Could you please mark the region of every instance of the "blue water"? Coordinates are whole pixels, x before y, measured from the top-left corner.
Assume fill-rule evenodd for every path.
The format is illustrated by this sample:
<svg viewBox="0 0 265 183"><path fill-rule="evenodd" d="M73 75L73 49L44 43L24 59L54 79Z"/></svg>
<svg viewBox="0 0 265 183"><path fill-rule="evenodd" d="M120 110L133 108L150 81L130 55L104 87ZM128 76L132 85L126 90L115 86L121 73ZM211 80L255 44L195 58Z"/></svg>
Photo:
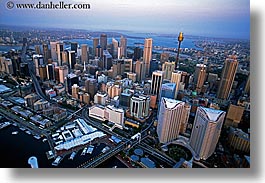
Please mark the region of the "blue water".
<svg viewBox="0 0 265 183"><path fill-rule="evenodd" d="M177 37L169 36L161 36L154 34L151 35L139 33L133 33L135 34L129 33L127 39L127 46L135 46L135 43L139 43L143 45L144 43L144 39L147 37L151 37L153 40L153 46L158 46L172 48L177 48L178 46L178 42ZM189 48L200 49L195 46L194 41L198 39L199 38L195 38L187 37L188 38L184 38L184 40L181 44L181 48ZM70 40L63 40L65 41L74 42L78 42L79 46L81 46L81 44L86 44L90 46L91 47L93 47L93 40L83 39L74 39ZM20 50L22 46L8 46L0 45L0 51L8 51L12 49ZM110 35L108 35L108 44L110 44L112 42L112 38L114 38L119 41L120 41L120 37L113 37ZM65 47L67 48L69 45L66 44ZM31 47L29 48L33 48L35 47Z"/></svg>

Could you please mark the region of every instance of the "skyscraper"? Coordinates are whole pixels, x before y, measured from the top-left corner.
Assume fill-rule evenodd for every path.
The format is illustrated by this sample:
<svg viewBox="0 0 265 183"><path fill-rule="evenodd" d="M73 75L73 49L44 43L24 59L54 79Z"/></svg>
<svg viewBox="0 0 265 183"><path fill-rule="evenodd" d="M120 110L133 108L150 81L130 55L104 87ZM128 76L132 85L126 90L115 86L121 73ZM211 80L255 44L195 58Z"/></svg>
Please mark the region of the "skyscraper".
<svg viewBox="0 0 265 183"><path fill-rule="evenodd" d="M176 88L176 84L174 83L164 83L166 84L162 84L160 95L159 99L160 98L161 99L163 97L167 98L174 99L175 95Z"/></svg>
<svg viewBox="0 0 265 183"><path fill-rule="evenodd" d="M57 60L57 56L56 49L57 42L50 42L51 56L52 60L55 61Z"/></svg>
<svg viewBox="0 0 265 183"><path fill-rule="evenodd" d="M139 118L143 118L147 117L149 113L150 103L150 97L142 95L136 95L132 97L130 101L130 115L139 119Z"/></svg>
<svg viewBox="0 0 265 183"><path fill-rule="evenodd" d="M105 34L101 34L100 37L100 45L102 49L102 52L103 54L103 50L107 50L107 35Z"/></svg>
<svg viewBox="0 0 265 183"><path fill-rule="evenodd" d="M71 42L70 46L71 44L71 51L75 51L75 53L77 53L78 45L78 43L76 42Z"/></svg>
<svg viewBox="0 0 265 183"><path fill-rule="evenodd" d="M93 54L96 58L97 54L97 47L99 44L99 38L93 38Z"/></svg>
<svg viewBox="0 0 265 183"><path fill-rule="evenodd" d="M83 63L88 61L88 48L87 44L82 44L81 47L81 62Z"/></svg>
<svg viewBox="0 0 265 183"><path fill-rule="evenodd" d="M47 72L47 76L48 80L55 80L55 79L54 65L53 64L49 64L46 66Z"/></svg>
<svg viewBox="0 0 265 183"><path fill-rule="evenodd" d="M150 68L150 62L152 58L152 38L146 38L145 41L144 46L143 59L145 67L145 76L147 75L148 77Z"/></svg>
<svg viewBox="0 0 265 183"><path fill-rule="evenodd" d="M69 67L70 69L74 69L74 65L76 64L76 58L75 53L76 52L72 51L67 52L69 53L68 57L69 61Z"/></svg>
<svg viewBox="0 0 265 183"><path fill-rule="evenodd" d="M47 64L48 60L50 57L50 51L47 44L43 44L42 47L43 45L43 55L44 63Z"/></svg>
<svg viewBox="0 0 265 183"><path fill-rule="evenodd" d="M168 61L169 59L169 53L164 53L166 52L162 53L161 52L160 61L162 63L164 63Z"/></svg>
<svg viewBox="0 0 265 183"><path fill-rule="evenodd" d="M203 159L205 160L213 154L215 150L221 131L221 130L226 113L223 111L210 108L198 107L197 110L195 118L191 136L190 141L190 145L193 149L195 152L198 159Z"/></svg>
<svg viewBox="0 0 265 183"><path fill-rule="evenodd" d="M127 38L126 38L122 36L121 35L120 43L121 53L121 57L125 57L126 59L127 55Z"/></svg>
<svg viewBox="0 0 265 183"><path fill-rule="evenodd" d="M206 65L202 64L197 64L196 67L195 74L194 78L196 86L196 90L199 94L200 93L204 84L206 77Z"/></svg>
<svg viewBox="0 0 265 183"><path fill-rule="evenodd" d="M64 49L63 43L60 42L56 44L56 48L57 56L58 65L61 66L62 64L62 53Z"/></svg>
<svg viewBox="0 0 265 183"><path fill-rule="evenodd" d="M187 120L186 116L187 112L185 106L185 102L180 101L172 99L170 99L162 97L160 105L158 121L157 130L158 137L160 142L162 143L166 143L171 141L177 138L179 134L182 122L183 123L187 123L182 120Z"/></svg>
<svg viewBox="0 0 265 183"><path fill-rule="evenodd" d="M152 78L151 89L150 94L154 95L159 96L162 83L163 79L164 72L162 71L155 71L154 73L153 71Z"/></svg>
<svg viewBox="0 0 265 183"><path fill-rule="evenodd" d="M112 38L112 54L113 58L118 58L118 51L119 43L116 39Z"/></svg>
<svg viewBox="0 0 265 183"><path fill-rule="evenodd" d="M133 59L135 60L139 60L143 55L143 50L139 47L135 47L134 50Z"/></svg>
<svg viewBox="0 0 265 183"><path fill-rule="evenodd" d="M236 58L230 57L226 59L222 70L221 81L220 79L219 87L217 93L217 98L222 99L226 99L229 97L236 73L238 65Z"/></svg>
<svg viewBox="0 0 265 183"><path fill-rule="evenodd" d="M139 61L136 61L135 67L136 79L139 83L140 82L143 80L144 76L144 72L145 68L144 67L144 63L143 62L138 60Z"/></svg>
<svg viewBox="0 0 265 183"><path fill-rule="evenodd" d="M64 84L65 78L67 77L68 73L68 67L66 66L60 66L59 69L59 82Z"/></svg>
<svg viewBox="0 0 265 183"><path fill-rule="evenodd" d="M174 72L175 66L175 62L165 62L162 66L162 71L164 71L164 79L166 79L170 80L172 75L173 70Z"/></svg>
<svg viewBox="0 0 265 183"><path fill-rule="evenodd" d="M181 81L182 71L176 71L178 70L174 71L173 70L171 77L171 83L175 83L176 85L175 97L174 97L176 100L179 89L180 83Z"/></svg>

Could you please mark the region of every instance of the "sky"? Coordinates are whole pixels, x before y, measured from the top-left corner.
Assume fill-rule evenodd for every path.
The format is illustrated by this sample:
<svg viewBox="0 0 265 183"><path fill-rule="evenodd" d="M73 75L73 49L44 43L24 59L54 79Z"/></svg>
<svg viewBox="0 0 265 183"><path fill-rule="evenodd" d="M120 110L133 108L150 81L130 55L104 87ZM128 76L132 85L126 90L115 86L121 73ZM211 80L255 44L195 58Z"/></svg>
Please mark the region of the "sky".
<svg viewBox="0 0 265 183"><path fill-rule="evenodd" d="M154 33L177 34L182 31L187 35L195 35L215 37L234 38L239 38L250 39L250 0L64 0L64 3L90 3L90 10L47 10L33 9L35 10L13 8L9 9L5 6L9 0L0 0L0 24L15 25L22 25L43 27L64 28L74 28L91 30L95 31L118 30L122 30L145 33ZM40 1L34 0L11 0L15 3L37 3ZM63 0L40 0L43 4L49 2L58 3Z"/></svg>

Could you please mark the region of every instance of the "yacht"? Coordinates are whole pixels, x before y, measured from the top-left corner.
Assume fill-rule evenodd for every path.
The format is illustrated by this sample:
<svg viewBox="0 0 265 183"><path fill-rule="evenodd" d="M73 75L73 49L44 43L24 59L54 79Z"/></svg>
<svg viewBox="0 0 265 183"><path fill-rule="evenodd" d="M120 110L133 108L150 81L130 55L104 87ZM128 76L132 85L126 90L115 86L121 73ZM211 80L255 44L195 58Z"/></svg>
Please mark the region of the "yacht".
<svg viewBox="0 0 265 183"><path fill-rule="evenodd" d="M73 160L75 156L77 153L78 152L73 151L69 158L71 160Z"/></svg>
<svg viewBox="0 0 265 183"><path fill-rule="evenodd" d="M93 145L89 145L87 150L86 153L92 154L94 147Z"/></svg>
<svg viewBox="0 0 265 183"><path fill-rule="evenodd" d="M85 155L88 147L85 147L82 152L81 155Z"/></svg>
<svg viewBox="0 0 265 183"><path fill-rule="evenodd" d="M62 158L61 156L57 156L55 160L53 161L52 165L55 166L59 166L57 165L61 162Z"/></svg>

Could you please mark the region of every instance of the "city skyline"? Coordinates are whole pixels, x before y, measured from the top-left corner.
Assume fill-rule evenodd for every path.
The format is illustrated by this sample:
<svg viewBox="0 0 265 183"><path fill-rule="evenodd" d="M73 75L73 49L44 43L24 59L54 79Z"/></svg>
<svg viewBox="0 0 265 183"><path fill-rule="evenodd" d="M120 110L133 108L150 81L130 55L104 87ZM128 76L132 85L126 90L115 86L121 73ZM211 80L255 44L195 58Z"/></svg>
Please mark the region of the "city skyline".
<svg viewBox="0 0 265 183"><path fill-rule="evenodd" d="M168 0L162 3L157 1L146 1L142 2L129 0L120 2L119 0L111 1L96 1L92 0L88 2L91 6L89 10L54 10L6 9L6 0L0 6L1 13L0 24L35 26L50 28L77 28L91 30L99 30L104 31L119 30L148 33L164 33L169 34L176 33L181 31L191 35L232 38L237 38L250 39L250 4L248 0L241 1L235 0L231 2L227 0L218 2L213 2L208 0L198 1L190 0L185 2ZM82 3L78 0L67 0L63 3ZM31 3L35 1L19 1L19 3ZM46 3L51 1L42 0L41 3ZM59 4L59 1L52 1Z"/></svg>

